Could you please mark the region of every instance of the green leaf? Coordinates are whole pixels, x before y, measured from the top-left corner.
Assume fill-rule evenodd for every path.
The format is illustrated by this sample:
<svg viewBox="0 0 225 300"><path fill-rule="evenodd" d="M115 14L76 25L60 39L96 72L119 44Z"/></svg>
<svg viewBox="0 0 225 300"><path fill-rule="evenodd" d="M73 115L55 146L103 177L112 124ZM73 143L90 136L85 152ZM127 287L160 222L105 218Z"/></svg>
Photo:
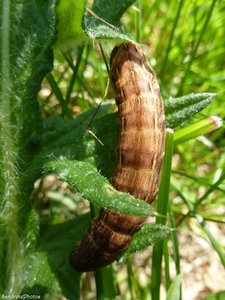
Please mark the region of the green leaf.
<svg viewBox="0 0 225 300"><path fill-rule="evenodd" d="M103 0L95 0L93 6L91 10L88 9L84 18L83 27L84 25L84 30L90 38L95 39L110 39L124 41L130 41L131 39L126 35L122 33L118 26L119 25L119 21L122 16L125 12L136 0L127 0L123 1L115 0L117 1Z"/></svg>
<svg viewBox="0 0 225 300"><path fill-rule="evenodd" d="M39 178L43 171L43 164L51 158L56 157L65 156L71 159L88 161L95 165L102 174L108 178L112 176L115 163L115 147L117 136L117 125L116 114L108 114L108 113L112 105L102 105L93 121L92 122L93 116L96 112L96 108L81 114L74 120L66 120L61 117L52 117L44 120L44 132L42 139L44 147L42 149L30 165L28 170L23 175L22 179L25 185L31 192L33 187L33 182ZM30 139L35 140L39 138L34 135Z"/></svg>
<svg viewBox="0 0 225 300"><path fill-rule="evenodd" d="M85 23L86 29L86 33L91 39L104 40L108 40L123 41L123 42L128 41L132 41L128 36L122 33L115 28L115 29L105 24L100 24L96 25L96 21L94 21L94 17L88 19L88 23L89 24Z"/></svg>
<svg viewBox="0 0 225 300"><path fill-rule="evenodd" d="M209 93L202 93L198 94L190 94L182 97L176 98L170 98L164 101L165 110L166 118L166 127L173 128L174 128L180 125L185 121L192 117L195 114L199 112L210 104L215 97L215 94Z"/></svg>
<svg viewBox="0 0 225 300"><path fill-rule="evenodd" d="M5 276L6 272L5 271L7 267L6 264L6 260L5 258L7 254L6 240L7 242L6 233L6 228L4 220L2 216L0 215L0 252L0 262L1 266L0 279L0 294L2 294L4 292L5 288L4 284L5 282Z"/></svg>
<svg viewBox="0 0 225 300"><path fill-rule="evenodd" d="M108 209L117 211L124 214L142 216L148 216L153 214L153 208L147 203L141 200L139 200L128 194L120 192L111 186L107 179L100 175L95 167L91 164L84 162L80 161L70 160L62 157L52 161L47 162L45 168L48 173L53 173L57 175L62 181L66 181L68 183L78 191L82 196L100 207L104 207Z"/></svg>
<svg viewBox="0 0 225 300"><path fill-rule="evenodd" d="M51 271L51 266L48 261L48 257L42 252L38 252L33 255L27 259L26 265L28 268L26 279L26 283L21 293L22 294L34 295L35 294L39 295L43 298L45 294L49 293L60 292L60 287L57 281L57 278L55 273Z"/></svg>
<svg viewBox="0 0 225 300"><path fill-rule="evenodd" d="M33 1L25 0L20 3L18 3L11 7L13 33L10 44L11 54L11 68L10 73L12 85L11 88L12 91L8 91L10 96L11 109L11 113L14 123L17 127L17 132L21 141L25 143L30 134L34 132L40 134L42 129L40 112L37 98L37 94L40 89L42 78L53 68L53 58L52 51L50 47L53 43L55 39L55 25L54 0L50 1ZM34 17L36 21L34 23Z"/></svg>
<svg viewBox="0 0 225 300"><path fill-rule="evenodd" d="M40 295L42 299L47 296L49 297L54 294L63 295L69 299L79 299L79 287L80 273L75 272L69 264L69 255L73 248L75 243L81 239L90 221L90 215L84 215L62 223L50 226L43 234L40 238L39 245L34 255L28 257L26 261L26 283L21 294L26 294L31 295L35 294Z"/></svg>
<svg viewBox="0 0 225 300"><path fill-rule="evenodd" d="M113 1L107 0L95 0L92 9L98 16L98 17L102 18L106 21L113 25L119 25L120 20L122 16L126 11L136 0L127 0L123 1L117 0Z"/></svg>
<svg viewBox="0 0 225 300"><path fill-rule="evenodd" d="M40 88L42 79L52 68L53 58L51 48L55 38L55 15L54 11L55 1L33 0L12 1L4 0L0 2L0 68L1 72L0 79L0 171L0 202L1 238L5 245L0 248L1 281L0 288L6 294L19 295L25 280L24 260L26 256L33 251L38 229L36 214L31 208L31 204L28 199L27 186L22 184L21 179L27 167L40 148L40 137L42 132L42 120L37 99L37 94ZM28 143L29 137L35 133L39 138L35 143Z"/></svg>
<svg viewBox="0 0 225 300"><path fill-rule="evenodd" d="M166 300L180 300L181 294L181 276L179 273L171 285L168 291L167 295Z"/></svg>
<svg viewBox="0 0 225 300"><path fill-rule="evenodd" d="M56 10L58 21L57 27L58 31L58 37L56 45L57 46L63 49L66 49L72 46L77 45L81 43L87 39L87 37L84 32L82 28L82 22L85 10L86 0L60 0Z"/></svg>
<svg viewBox="0 0 225 300"><path fill-rule="evenodd" d="M144 224L140 230L140 231L135 234L128 248L119 259L119 262L124 262L129 256L132 253L143 250L150 245L154 245L165 238L166 237L170 234L170 229L166 226L159 224Z"/></svg>
<svg viewBox="0 0 225 300"><path fill-rule="evenodd" d="M224 300L225 298L225 291L219 291L221 292L214 293L210 295L206 296L205 300Z"/></svg>

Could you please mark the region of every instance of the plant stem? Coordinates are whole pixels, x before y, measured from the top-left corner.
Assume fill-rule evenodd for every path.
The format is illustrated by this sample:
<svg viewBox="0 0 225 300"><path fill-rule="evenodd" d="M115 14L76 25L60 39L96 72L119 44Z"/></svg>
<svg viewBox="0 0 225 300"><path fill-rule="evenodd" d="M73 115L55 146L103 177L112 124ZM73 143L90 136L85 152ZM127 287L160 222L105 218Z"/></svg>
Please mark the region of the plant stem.
<svg viewBox="0 0 225 300"><path fill-rule="evenodd" d="M130 257L127 261L127 264L128 280L130 295L130 299L133 300L137 299L141 299L141 295L137 280L136 281L135 275L132 269L132 263Z"/></svg>
<svg viewBox="0 0 225 300"><path fill-rule="evenodd" d="M130 299L132 300L136 299L134 297L132 277L132 269L130 259L130 257L127 261L126 265L127 267L128 284L130 295Z"/></svg>
<svg viewBox="0 0 225 300"><path fill-rule="evenodd" d="M161 216L156 217L156 224L161 224L165 225L166 221L166 218L169 195L170 178L171 172L171 167L173 152L173 137L174 135L172 130L168 130L166 136L166 145L165 150L166 148L165 156L162 169L161 180L159 191L157 207L157 211ZM160 295L161 273L162 258L163 252L163 241L158 243L153 247L152 264L152 276L151 291L152 299L156 300L160 300Z"/></svg>
<svg viewBox="0 0 225 300"><path fill-rule="evenodd" d="M164 239L163 244L163 252L165 264L165 276L166 286L166 290L168 290L171 284L170 275L170 270L169 255L167 239Z"/></svg>
<svg viewBox="0 0 225 300"><path fill-rule="evenodd" d="M168 219L170 227L170 228L174 229L174 231L171 232L172 243L173 249L173 253L176 269L177 276L179 273L180 275L180 261L179 248L179 244L177 235L176 230L175 232L176 227L175 222L172 211L171 210L171 206L169 203L168 208Z"/></svg>
<svg viewBox="0 0 225 300"><path fill-rule="evenodd" d="M114 289L113 280L113 273L111 265L110 266L103 268L98 269L95 273L96 288L97 294L97 299L99 300L103 300L107 299L108 300L113 299L111 300L115 299Z"/></svg>
<svg viewBox="0 0 225 300"><path fill-rule="evenodd" d="M21 245L18 233L18 221L16 217L18 213L18 205L17 201L18 191L17 185L18 181L17 158L18 152L17 143L18 133L17 127L13 124L11 119L12 99L10 65L10 26L11 12L13 8L11 2L7 0L3 0L1 15L2 13L1 44L1 60L2 64L1 68L0 85L1 94L0 105L0 134L1 140L0 151L1 174L2 193L1 206L3 209L2 214L6 229L6 240L7 254L5 258L7 269L6 273L8 277L4 279L6 288L5 292L9 294L18 294L20 286L20 282L22 277L21 270Z"/></svg>

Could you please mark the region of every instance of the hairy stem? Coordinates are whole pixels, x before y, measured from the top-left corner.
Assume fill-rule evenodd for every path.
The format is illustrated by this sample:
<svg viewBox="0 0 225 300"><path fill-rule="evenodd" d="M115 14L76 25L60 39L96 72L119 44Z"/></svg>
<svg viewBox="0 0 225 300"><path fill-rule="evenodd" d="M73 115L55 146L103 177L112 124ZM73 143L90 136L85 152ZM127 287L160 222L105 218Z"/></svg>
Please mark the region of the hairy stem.
<svg viewBox="0 0 225 300"><path fill-rule="evenodd" d="M18 195L17 182L18 175L17 166L17 150L15 133L15 129L11 123L11 87L10 64L10 28L11 8L10 1L6 0L3 0L2 7L2 24L1 59L2 63L1 68L1 93L0 110L1 150L2 178L4 189L3 187L2 207L3 209L2 214L4 222L6 226L7 250L6 262L8 273L7 272L8 278L4 278L6 283L6 291L10 294L14 294L18 293L18 289L21 276L20 260L21 258L21 251L15 251L15 249L20 249L17 218L16 217L18 208L17 205L17 193Z"/></svg>

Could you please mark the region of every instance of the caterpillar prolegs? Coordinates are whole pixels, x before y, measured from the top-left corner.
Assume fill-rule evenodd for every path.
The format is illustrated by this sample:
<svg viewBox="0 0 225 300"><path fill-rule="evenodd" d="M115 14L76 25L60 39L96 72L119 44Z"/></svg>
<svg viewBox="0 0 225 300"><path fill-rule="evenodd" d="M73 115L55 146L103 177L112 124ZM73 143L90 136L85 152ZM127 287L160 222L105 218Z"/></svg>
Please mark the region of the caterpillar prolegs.
<svg viewBox="0 0 225 300"><path fill-rule="evenodd" d="M152 71L148 65L146 58L140 46L130 42L131 43L121 44L113 49L110 60L111 78L114 85L117 96L116 101L118 108L118 119L119 135L117 147L117 165L112 180L112 184L117 190L127 192L131 194L135 197L151 203L154 199L158 190L160 173L164 152L165 137L164 110L159 88L157 81ZM93 220L88 230L83 239L70 255L70 262L76 270L82 272L95 270L100 267L105 266L113 262L116 258L129 244L135 232L137 232L144 223L145 218L133 216L124 215L104 209L102 209L99 216Z"/></svg>

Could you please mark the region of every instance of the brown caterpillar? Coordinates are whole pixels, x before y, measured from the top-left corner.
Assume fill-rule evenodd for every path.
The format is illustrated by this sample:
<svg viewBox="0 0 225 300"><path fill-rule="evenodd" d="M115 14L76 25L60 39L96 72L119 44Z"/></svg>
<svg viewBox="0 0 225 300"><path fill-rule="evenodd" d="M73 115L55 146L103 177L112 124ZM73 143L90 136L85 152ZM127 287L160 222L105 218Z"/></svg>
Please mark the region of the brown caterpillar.
<svg viewBox="0 0 225 300"><path fill-rule="evenodd" d="M154 199L158 190L161 166L164 154L165 132L163 103L161 97L159 87L156 79L151 69L147 64L146 58L141 48L132 42L115 47L112 52L110 61L111 73L111 77L117 94L116 101L118 107L119 125L119 135L117 149L117 164L114 175L112 178L112 184L117 190L127 192L131 194L137 198L142 199L151 203ZM100 267L105 266L113 262L116 258L129 244L135 232L137 232L145 221L145 218L133 216L124 215L104 209L102 209L99 216L93 220L86 234L83 239L70 255L70 261L73 267L78 271L82 272L95 270Z"/></svg>

